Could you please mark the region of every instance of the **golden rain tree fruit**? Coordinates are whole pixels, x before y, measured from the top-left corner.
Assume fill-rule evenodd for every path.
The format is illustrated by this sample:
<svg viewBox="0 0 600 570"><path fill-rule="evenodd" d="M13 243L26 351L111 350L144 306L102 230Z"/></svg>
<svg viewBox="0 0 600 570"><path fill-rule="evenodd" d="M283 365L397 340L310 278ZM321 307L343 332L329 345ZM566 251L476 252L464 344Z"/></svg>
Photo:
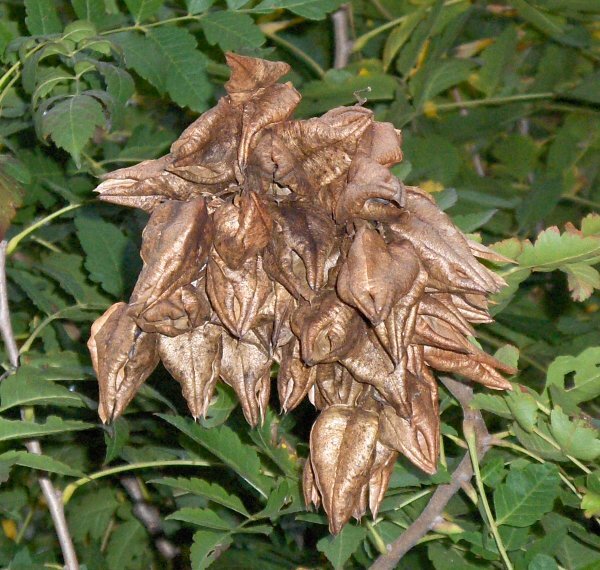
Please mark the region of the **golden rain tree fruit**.
<svg viewBox="0 0 600 570"><path fill-rule="evenodd" d="M108 174L96 190L104 201L140 208L150 213L141 252L144 265L128 304L118 302L93 324L89 346L100 387L99 415L105 423L119 416L160 360L179 383L194 418L206 415L217 381L225 381L236 392L247 420L253 427L262 421L270 398L272 364L279 363L277 389L283 411L290 411L307 396L320 412L310 435L310 455L303 470L306 503L323 504L334 534L351 518L377 512L399 452L427 473L435 473L439 450L439 408L435 371L451 372L495 390L512 388L500 372L512 375L515 371L469 343L473 323L490 322L486 299L505 283L476 259L501 260L494 252L467 239L422 189L404 186L388 169L402 160L401 135L391 124L375 122L371 111L359 105L332 109L321 117L301 121L290 118L301 97L291 84L276 81L290 70L288 64L226 54L232 76L225 86L228 94L184 131L166 156Z"/></svg>

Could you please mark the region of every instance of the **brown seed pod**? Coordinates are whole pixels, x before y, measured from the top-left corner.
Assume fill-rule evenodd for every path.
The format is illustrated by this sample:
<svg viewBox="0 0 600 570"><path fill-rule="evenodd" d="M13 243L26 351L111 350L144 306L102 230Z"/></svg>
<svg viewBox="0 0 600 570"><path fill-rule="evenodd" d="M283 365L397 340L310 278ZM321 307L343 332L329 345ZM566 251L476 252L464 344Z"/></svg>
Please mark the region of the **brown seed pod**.
<svg viewBox="0 0 600 570"><path fill-rule="evenodd" d="M231 76L225 87L227 94L183 132L166 156L108 174L97 189L102 200L146 210L152 214L143 235L142 255L144 266L128 305L118 302L93 324L89 346L100 387L99 417L108 422L121 413L160 359L179 383L194 418L206 414L218 379L232 386L252 427L263 421L270 396L272 363L279 362L277 385L282 410L293 410L307 396L321 412L310 434L310 455L303 470L305 502L323 506L335 534L352 517L361 518L369 506L375 516L384 495L399 452L427 473L435 472L439 451L439 405L435 370L453 373L493 389L511 389L503 375L516 372L471 344L472 324L491 322L487 298L505 283L477 259L503 264L511 261L466 238L424 190L404 186L388 168L402 160L401 135L391 124L375 122L372 111L358 105L336 108L315 119L294 120L291 116L301 97L291 84L276 82L291 69L289 65L227 53Z"/></svg>

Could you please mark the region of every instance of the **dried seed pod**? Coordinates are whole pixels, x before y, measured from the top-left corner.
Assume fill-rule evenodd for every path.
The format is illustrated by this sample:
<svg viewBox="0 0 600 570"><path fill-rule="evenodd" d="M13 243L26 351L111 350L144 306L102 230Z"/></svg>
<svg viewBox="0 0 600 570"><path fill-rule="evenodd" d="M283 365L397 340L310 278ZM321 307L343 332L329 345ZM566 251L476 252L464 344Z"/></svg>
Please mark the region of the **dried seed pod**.
<svg viewBox="0 0 600 570"><path fill-rule="evenodd" d="M360 519L368 505L376 516L399 452L429 474L435 471L439 450L439 408L437 384L431 369L453 372L495 389L510 389L510 383L499 374L515 372L469 342L473 323L491 322L487 297L505 283L476 258L503 264L511 262L490 249L467 239L426 193L415 187L404 187L388 168L402 159L401 135L391 124L374 122L373 113L359 105L333 109L321 117L305 120L289 119L301 97L290 83L275 83L291 68L286 64L226 53L232 76L225 85L228 94L184 131L166 156L109 174L97 189L102 200L142 208L152 213L142 244L144 267L129 303L115 305L93 325L89 347L100 384L100 414L104 422L120 414L160 357L179 383L195 418L206 413L218 376L234 388L249 424L257 425L264 417L270 394L272 361L280 362L277 384L283 410L294 409L306 395L321 412L311 431L310 452L303 478L305 501L325 507L334 533L352 516Z"/></svg>
<svg viewBox="0 0 600 570"><path fill-rule="evenodd" d="M221 326L206 323L201 326L172 338L167 336L159 335L158 340L158 353L165 367L169 372L182 386L182 391L194 419L205 416L219 378L222 354L222 337L224 332Z"/></svg>
<svg viewBox="0 0 600 570"><path fill-rule="evenodd" d="M340 195L335 207L334 216L338 224L343 224L357 218L375 221L393 221L398 218L404 205L404 188L400 181L391 174L388 169L370 159L361 156L353 162L348 178L349 182Z"/></svg>
<svg viewBox="0 0 600 570"><path fill-rule="evenodd" d="M281 204L278 208L273 210L274 230L280 236L280 242L300 257L304 265L307 283L314 292L322 288L327 281L328 271L330 267L329 261L336 245L336 226L329 216L306 203L297 202L289 204Z"/></svg>
<svg viewBox="0 0 600 570"><path fill-rule="evenodd" d="M247 258L239 269L232 269L225 262L214 250L209 258L207 270L207 292L213 308L221 321L233 335L242 339L255 324L259 316L260 310L270 294L272 286L262 266L262 258L258 256Z"/></svg>
<svg viewBox="0 0 600 570"><path fill-rule="evenodd" d="M364 330L364 323L357 312L352 308L339 300L333 291L318 296L311 304L305 302L300 304L292 316L291 323L293 332L300 340L302 358L307 365L325 362L332 362L342 358L353 349Z"/></svg>
<svg viewBox="0 0 600 570"><path fill-rule="evenodd" d="M170 297L160 300L141 313L139 317L135 319L139 327L146 332L153 332L172 337L193 330L211 318L212 309L205 290L205 280L203 274L201 278L194 284L186 285L175 291Z"/></svg>
<svg viewBox="0 0 600 570"><path fill-rule="evenodd" d="M254 427L263 421L265 416L270 394L270 371L272 360L255 344L238 340L223 333L223 349L220 373L222 379L233 388L240 402L245 417L249 424Z"/></svg>
<svg viewBox="0 0 600 570"><path fill-rule="evenodd" d="M387 244L378 232L368 227L361 227L356 234L346 258L341 266L337 281L337 293L343 301L357 308L376 326L388 317L392 309L410 290L418 277L420 269L418 258L400 244Z"/></svg>
<svg viewBox="0 0 600 570"><path fill-rule="evenodd" d="M200 270L207 258L212 239L212 222L208 214L205 200L201 197L185 202L168 201L156 207L144 231L141 252L144 265L130 299L130 307L129 312L132 317L138 318L155 304L171 297L179 288L192 283L200 276Z"/></svg>
<svg viewBox="0 0 600 570"><path fill-rule="evenodd" d="M127 304L122 302L111 306L106 312L93 323L88 344L100 389L100 398L98 412L101 419L104 423L115 420L122 413L143 383L156 367L159 361L157 349L157 335L142 332L129 315Z"/></svg>
<svg viewBox="0 0 600 570"><path fill-rule="evenodd" d="M214 216L215 233L214 240L214 247L221 258L230 268L238 270L249 257L255 257L269 243L272 225L272 219L263 202L253 191L237 196L232 203L224 205L216 210Z"/></svg>
<svg viewBox="0 0 600 570"><path fill-rule="evenodd" d="M508 374L516 374L516 369L505 365L492 357L482 352L475 354L461 354L425 345L425 360L430 367L440 371L456 373L468 379L492 389L501 390L512 390L511 384L497 372L496 367Z"/></svg>
<svg viewBox="0 0 600 570"><path fill-rule="evenodd" d="M311 388L315 381L317 370L315 366L306 366L302 361L300 355L300 342L294 337L287 345L282 348L282 354L277 382L280 403L283 411L287 412L292 410L299 405Z"/></svg>
<svg viewBox="0 0 600 570"><path fill-rule="evenodd" d="M369 508L374 519L376 518L382 501L387 490L394 466L398 456L398 452L391 449L383 444L378 440L376 444L375 457L371 470L368 484Z"/></svg>
<svg viewBox="0 0 600 570"><path fill-rule="evenodd" d="M329 517L331 532L337 534L353 514L360 501L360 491L368 482L371 468L374 462L375 450L379 428L379 420L377 414L358 407L335 405L324 410L314 423L310 437L310 460L316 486L322 499L323 506Z"/></svg>

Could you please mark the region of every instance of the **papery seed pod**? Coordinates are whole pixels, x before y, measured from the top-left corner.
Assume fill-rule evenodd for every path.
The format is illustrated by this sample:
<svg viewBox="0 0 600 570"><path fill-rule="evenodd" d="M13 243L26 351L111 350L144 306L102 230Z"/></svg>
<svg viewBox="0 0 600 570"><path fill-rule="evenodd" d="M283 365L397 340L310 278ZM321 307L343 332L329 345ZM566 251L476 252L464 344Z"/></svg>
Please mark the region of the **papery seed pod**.
<svg viewBox="0 0 600 570"><path fill-rule="evenodd" d="M166 170L172 162L172 157L168 155L155 160L148 160L132 167L123 168L104 175L102 183L94 190L100 194L100 200L125 206L134 207L150 212L165 200L187 200L201 194L201 190L193 183L171 173Z"/></svg>
<svg viewBox="0 0 600 570"><path fill-rule="evenodd" d="M210 256L207 269L207 282L206 289L213 308L221 321L233 335L242 339L256 323L261 309L272 289L272 285L262 267L262 258L258 256L247 258L239 269L231 269L214 250Z"/></svg>
<svg viewBox="0 0 600 570"><path fill-rule="evenodd" d="M369 508L374 519L376 518L382 501L387 490L394 468L394 466L398 456L398 452L391 449L383 444L379 441L376 442L375 458L370 472L368 484Z"/></svg>
<svg viewBox="0 0 600 570"><path fill-rule="evenodd" d="M349 182L340 194L335 207L334 216L338 224L343 224L356 218L375 221L393 221L397 219L401 212L400 208L404 206L404 191L402 183L392 175L389 170L369 158L359 157L352 164L348 178Z"/></svg>
<svg viewBox="0 0 600 570"><path fill-rule="evenodd" d="M146 332L153 332L172 337L192 330L211 319L212 309L205 290L205 282L204 275L193 284L186 285L176 290L170 297L160 300L141 313L135 320L139 327Z"/></svg>
<svg viewBox="0 0 600 570"><path fill-rule="evenodd" d="M315 388L313 398L313 403L317 409L323 409L329 406L337 404L341 404L355 406L363 393L368 387L354 379L348 370L341 365L336 363L317 364L314 369L316 369Z"/></svg>
<svg viewBox="0 0 600 570"><path fill-rule="evenodd" d="M377 413L366 411L358 407L335 405L324 410L314 423L310 437L310 460L317 488L322 498L323 506L329 517L331 533L337 534L352 515L360 500L360 490L367 484L371 468L373 464L379 426Z"/></svg>
<svg viewBox="0 0 600 570"><path fill-rule="evenodd" d="M178 289L195 281L200 275L200 270L207 258L212 239L212 222L207 211L205 201L202 197L185 202L168 201L156 207L144 231L141 252L144 265L130 299L130 316L137 318L155 304L172 296Z"/></svg>
<svg viewBox="0 0 600 570"><path fill-rule="evenodd" d="M161 356L166 367L179 382L194 418L206 414L218 376L232 386L252 427L263 420L269 400L272 362L279 362L277 385L283 411L294 409L306 395L321 412L311 431L310 454L302 476L306 503L323 504L333 532L337 533L351 516L360 518L369 506L376 517L399 452L427 473L435 472L439 451L439 407L437 382L431 370L452 372L495 389L511 389L503 375L515 372L471 343L472 323L491 322L487 297L505 282L477 260L506 265L510 260L465 237L425 191L404 186L388 168L402 159L401 135L392 124L374 122L373 112L359 105L336 108L315 119L295 120L289 118L301 97L290 83L276 83L291 68L286 64L226 53L231 73L224 98L185 130L166 156L109 174L97 189L102 200L142 208L152 214L142 239L143 269L128 305L118 303L93 324L89 346L100 387L100 415L105 422L119 415Z"/></svg>
<svg viewBox="0 0 600 570"><path fill-rule="evenodd" d="M392 309L410 290L419 274L420 265L415 255L405 255L401 245L392 244L389 248L378 232L368 227L361 227L356 234L346 258L341 266L337 281L337 293L343 301L358 308L371 322L375 326L387 319Z"/></svg>
<svg viewBox="0 0 600 570"><path fill-rule="evenodd" d="M411 412L408 399L407 384L409 380L409 373L407 367L407 359L405 355L396 365L385 351L372 331L365 331L361 342L357 343L351 352L342 358L340 362L352 375L358 381L372 385L384 400L388 401L401 415L408 417Z"/></svg>
<svg viewBox="0 0 600 570"><path fill-rule="evenodd" d="M307 283L313 291L318 291L326 282L330 265L328 263L336 245L336 228L334 223L327 215L315 208L305 203L296 202L291 204L281 204L278 208L273 210L274 226L274 232L279 234L281 242L300 257L304 264Z"/></svg>
<svg viewBox="0 0 600 570"><path fill-rule="evenodd" d="M300 354L300 342L294 337L287 345L282 348L281 353L280 367L277 379L277 383L279 399L283 412L289 412L298 406L312 387L315 381L317 370L315 366L307 366L302 362Z"/></svg>
<svg viewBox="0 0 600 570"><path fill-rule="evenodd" d="M157 336L140 331L133 319L129 316L127 304L122 302L111 306L106 312L93 323L88 345L99 384L100 394L98 413L104 423L115 420L122 413L143 383L156 367L159 360L157 349Z"/></svg>
<svg viewBox="0 0 600 570"><path fill-rule="evenodd" d="M392 123L386 123L374 122L365 132L359 142L357 156L364 155L375 161L381 165L388 168L402 161L403 155L401 148L402 138L401 131L395 128Z"/></svg>
<svg viewBox="0 0 600 570"><path fill-rule="evenodd" d="M180 177L195 183L207 191L217 192L224 189L230 184L236 182L235 171L239 140L241 136L242 114L243 108L232 102L227 96L220 99L216 106L202 115L183 132L179 138L171 147L172 162L169 166L168 170Z"/></svg>
<svg viewBox="0 0 600 570"><path fill-rule="evenodd" d="M351 351L364 331L364 324L358 313L352 308L339 300L333 291L318 296L311 304L304 302L300 304L292 316L291 323L293 332L300 338L302 359L308 365L325 362L332 362L342 358Z"/></svg>
<svg viewBox="0 0 600 570"><path fill-rule="evenodd" d="M429 366L437 370L447 372L453 372L477 383L479 383L489 388L499 390L512 390L511 384L495 370L497 367L509 374L516 374L516 369L504 365L488 355L482 356L482 354L461 354L429 346L425 346L425 360Z"/></svg>
<svg viewBox="0 0 600 570"><path fill-rule="evenodd" d="M214 240L214 247L221 258L232 269L239 269L246 259L256 256L269 243L272 225L272 219L262 200L253 192L248 192L235 198L233 202L225 205L216 210L214 216L215 233Z"/></svg>
<svg viewBox="0 0 600 570"><path fill-rule="evenodd" d="M182 385L182 391L194 419L205 416L213 394L220 372L222 353L222 337L224 332L221 326L206 323L191 331L172 337L158 335L158 353L166 369Z"/></svg>
<svg viewBox="0 0 600 570"><path fill-rule="evenodd" d="M329 112L318 118L285 122L273 127L272 157L277 167L275 181L281 185L287 187L302 196L308 196L314 193L315 189L329 184L347 172L359 141L365 131L372 123L372 112L362 107L342 107Z"/></svg>
<svg viewBox="0 0 600 570"><path fill-rule="evenodd" d="M245 417L249 424L254 427L263 421L265 416L270 394L270 370L272 361L257 345L235 339L224 333L223 338L223 349L220 373L223 380L234 389L239 400Z"/></svg>
<svg viewBox="0 0 600 570"><path fill-rule="evenodd" d="M439 208L428 194L416 187L406 187L406 208L421 220L428 223L435 228L437 233L443 237L454 249L461 258L464 265L474 280L488 292L496 292L506 285L503 279L479 263L472 254L472 248L462 232L455 226L447 215ZM482 246L481 251L485 251Z"/></svg>

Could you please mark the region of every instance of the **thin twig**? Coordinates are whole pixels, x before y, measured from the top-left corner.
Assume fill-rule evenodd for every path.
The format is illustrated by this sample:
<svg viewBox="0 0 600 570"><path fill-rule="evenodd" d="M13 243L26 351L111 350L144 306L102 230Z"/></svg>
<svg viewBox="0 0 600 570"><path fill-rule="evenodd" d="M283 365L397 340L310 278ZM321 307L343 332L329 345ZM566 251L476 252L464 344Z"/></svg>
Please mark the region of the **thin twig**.
<svg viewBox="0 0 600 570"><path fill-rule="evenodd" d="M332 14L332 18L334 29L334 69L343 69L348 65L350 54L352 53L353 43L349 36L349 6L345 4Z"/></svg>
<svg viewBox="0 0 600 570"><path fill-rule="evenodd" d="M41 475L38 480L50 512L61 549L67 570L79 570L79 565L73 543L65 517L61 495L47 476ZM0 244L0 330L12 368L16 370L19 365L19 354L10 319L5 267L7 243L4 239ZM30 453L38 455L42 453L39 441L31 440L24 444Z"/></svg>
<svg viewBox="0 0 600 570"><path fill-rule="evenodd" d="M154 540L155 546L165 560L172 560L180 553L180 549L169 540L164 533L163 523L158 509L146 501L138 478L134 476L122 476L120 481L134 504L132 509L133 513L145 527Z"/></svg>
<svg viewBox="0 0 600 570"><path fill-rule="evenodd" d="M416 545L433 527L439 520L448 502L461 488L463 484L471 480L474 473L472 463L467 452L453 473L449 484L438 486L428 504L420 515L406 530L398 539L388 546L388 554L380 556L370 568L374 570L393 570L404 555ZM457 399L463 409L464 417L463 425L467 426L476 433L477 451L478 457L482 458L488 450L490 445L490 436L480 412L469 407L473 394L472 389L465 384L443 377L442 381L451 394Z"/></svg>

